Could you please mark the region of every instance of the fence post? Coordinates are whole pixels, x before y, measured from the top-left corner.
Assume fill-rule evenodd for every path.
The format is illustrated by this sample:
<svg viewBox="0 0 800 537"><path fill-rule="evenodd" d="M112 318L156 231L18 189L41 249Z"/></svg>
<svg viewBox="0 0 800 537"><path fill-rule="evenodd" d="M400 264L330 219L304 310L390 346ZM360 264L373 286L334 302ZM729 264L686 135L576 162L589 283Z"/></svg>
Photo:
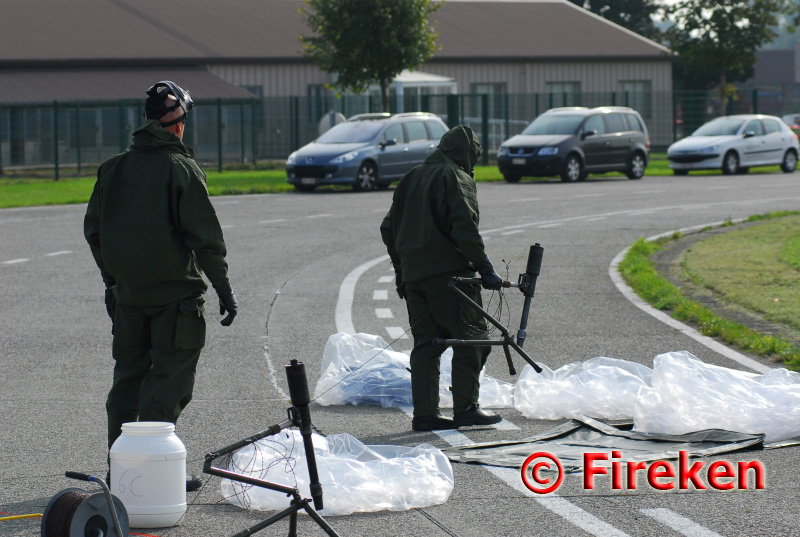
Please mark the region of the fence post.
<svg viewBox="0 0 800 537"><path fill-rule="evenodd" d="M483 146L484 148L482 158L482 162L485 167L489 162L489 129L488 106L488 95L486 94L481 95L482 133Z"/></svg>
<svg viewBox="0 0 800 537"><path fill-rule="evenodd" d="M752 97L753 111L754 115L759 113L758 108L758 90L757 88L752 90Z"/></svg>
<svg viewBox="0 0 800 537"><path fill-rule="evenodd" d="M460 123L459 119L458 95L452 94L447 94L447 112L448 120L447 122L449 127L452 128L456 126Z"/></svg>
<svg viewBox="0 0 800 537"><path fill-rule="evenodd" d="M80 175L81 169L81 142L80 119L80 101L76 101L75 111L76 115L75 126L76 146L77 168L77 174Z"/></svg>
<svg viewBox="0 0 800 537"><path fill-rule="evenodd" d="M217 135L218 141L217 145L218 159L218 171L222 173L222 160L223 156L222 145L222 109L221 98L217 98Z"/></svg>
<svg viewBox="0 0 800 537"><path fill-rule="evenodd" d="M256 121L257 115L257 109L256 98L251 98L251 120L252 136L251 134L252 142L252 159L254 166L257 160L257 125Z"/></svg>
<svg viewBox="0 0 800 537"><path fill-rule="evenodd" d="M292 144L291 151L296 151L299 147L299 97L295 96L290 97L291 106L292 122L292 131L291 142Z"/></svg>
<svg viewBox="0 0 800 537"><path fill-rule="evenodd" d="M54 177L55 181L59 181L59 157L58 153L59 147L58 118L58 101L54 99L53 104L53 127L54 149Z"/></svg>
<svg viewBox="0 0 800 537"><path fill-rule="evenodd" d="M240 159L241 163L245 163L245 137L244 114L244 102L243 98L240 102Z"/></svg>

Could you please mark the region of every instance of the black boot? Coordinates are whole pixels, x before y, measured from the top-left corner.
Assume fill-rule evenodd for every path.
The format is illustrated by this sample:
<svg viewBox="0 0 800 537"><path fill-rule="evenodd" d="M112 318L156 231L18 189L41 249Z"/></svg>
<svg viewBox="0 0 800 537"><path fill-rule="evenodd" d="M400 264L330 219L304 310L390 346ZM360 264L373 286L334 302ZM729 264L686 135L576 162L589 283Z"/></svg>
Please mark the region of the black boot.
<svg viewBox="0 0 800 537"><path fill-rule="evenodd" d="M457 427L480 425L491 425L496 424L502 421L502 417L499 415L489 411L482 411L478 405L473 404L465 411L459 413L455 413L453 420Z"/></svg>
<svg viewBox="0 0 800 537"><path fill-rule="evenodd" d="M437 413L412 418L412 430L417 431L448 430L457 428L453 419L441 415L438 411Z"/></svg>

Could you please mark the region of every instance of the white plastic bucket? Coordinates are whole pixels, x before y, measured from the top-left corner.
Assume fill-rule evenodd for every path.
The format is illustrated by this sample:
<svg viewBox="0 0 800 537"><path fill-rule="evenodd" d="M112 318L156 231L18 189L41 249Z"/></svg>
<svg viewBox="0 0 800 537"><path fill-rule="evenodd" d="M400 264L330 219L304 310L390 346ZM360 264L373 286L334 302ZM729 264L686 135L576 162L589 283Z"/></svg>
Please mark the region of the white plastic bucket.
<svg viewBox="0 0 800 537"><path fill-rule="evenodd" d="M122 432L110 449L110 488L112 493L122 501L127 511L131 528L150 528L169 527L178 523L186 510L186 448L175 432L174 424L166 422L131 422L122 425Z"/></svg>

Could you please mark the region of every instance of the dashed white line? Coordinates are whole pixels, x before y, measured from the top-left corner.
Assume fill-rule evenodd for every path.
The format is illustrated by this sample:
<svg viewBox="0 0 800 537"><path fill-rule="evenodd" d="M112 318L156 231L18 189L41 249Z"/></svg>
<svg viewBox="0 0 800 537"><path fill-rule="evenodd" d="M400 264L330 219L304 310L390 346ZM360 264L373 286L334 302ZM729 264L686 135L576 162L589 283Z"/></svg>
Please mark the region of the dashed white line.
<svg viewBox="0 0 800 537"><path fill-rule="evenodd" d="M388 291L386 290L374 290L373 293L373 300L388 300Z"/></svg>
<svg viewBox="0 0 800 537"><path fill-rule="evenodd" d="M321 213L323 214L309 215L304 218L311 219L320 218L332 216L330 213Z"/></svg>
<svg viewBox="0 0 800 537"><path fill-rule="evenodd" d="M66 251L58 251L45 254L45 256L53 257L54 256L66 255L72 253L72 251L68 250L64 250Z"/></svg>
<svg viewBox="0 0 800 537"><path fill-rule="evenodd" d="M395 280L395 277L393 276L382 276L378 279L378 283L387 283L391 282Z"/></svg>
<svg viewBox="0 0 800 537"><path fill-rule="evenodd" d="M542 198L535 198L523 198L508 200L509 203L525 202L534 201L540 201L543 199Z"/></svg>
<svg viewBox="0 0 800 537"><path fill-rule="evenodd" d="M525 231L523 230L511 230L513 231L508 231L501 234L502 235L510 235L515 234L522 233Z"/></svg>
<svg viewBox="0 0 800 537"><path fill-rule="evenodd" d="M404 328L395 326L388 326L384 327L392 340L401 339L410 339Z"/></svg>
<svg viewBox="0 0 800 537"><path fill-rule="evenodd" d="M285 219L275 219L271 220L267 220L259 221L260 224L270 224L284 222L287 220Z"/></svg>
<svg viewBox="0 0 800 537"><path fill-rule="evenodd" d="M376 317L380 319L385 319L392 318L394 317L390 308L376 308L375 311Z"/></svg>
<svg viewBox="0 0 800 537"><path fill-rule="evenodd" d="M640 512L658 521L679 533L688 537L722 537L721 535L700 525L689 519L680 515L669 509L663 508L642 508Z"/></svg>
<svg viewBox="0 0 800 537"><path fill-rule="evenodd" d="M19 259L14 259L2 262L4 263L2 264L15 264L22 263L26 262L30 260L29 258L17 258Z"/></svg>
<svg viewBox="0 0 800 537"><path fill-rule="evenodd" d="M537 227L541 229L548 228L557 227L563 225L560 223L551 223L549 224L544 224Z"/></svg>
<svg viewBox="0 0 800 537"><path fill-rule="evenodd" d="M607 218L603 216L601 217L588 218L584 221L589 222L603 220Z"/></svg>

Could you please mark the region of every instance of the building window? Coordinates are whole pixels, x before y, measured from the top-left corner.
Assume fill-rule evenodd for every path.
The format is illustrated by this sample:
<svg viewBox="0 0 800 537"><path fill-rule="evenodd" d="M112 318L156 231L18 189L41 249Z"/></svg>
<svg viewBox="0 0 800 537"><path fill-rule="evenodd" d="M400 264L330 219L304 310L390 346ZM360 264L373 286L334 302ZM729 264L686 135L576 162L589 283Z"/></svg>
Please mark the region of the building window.
<svg viewBox="0 0 800 537"><path fill-rule="evenodd" d="M488 95L488 117L495 119L505 117L506 83L473 83L471 86L471 93L480 95L484 94ZM481 117L481 98L477 97L475 100L473 116Z"/></svg>
<svg viewBox="0 0 800 537"><path fill-rule="evenodd" d="M617 105L630 107L638 111L643 118L652 118L652 102L651 81L620 81L620 94L616 100Z"/></svg>
<svg viewBox="0 0 800 537"><path fill-rule="evenodd" d="M575 106L580 106L579 102L580 86L580 82L550 82L546 84L546 89L548 96L548 102L549 108Z"/></svg>

